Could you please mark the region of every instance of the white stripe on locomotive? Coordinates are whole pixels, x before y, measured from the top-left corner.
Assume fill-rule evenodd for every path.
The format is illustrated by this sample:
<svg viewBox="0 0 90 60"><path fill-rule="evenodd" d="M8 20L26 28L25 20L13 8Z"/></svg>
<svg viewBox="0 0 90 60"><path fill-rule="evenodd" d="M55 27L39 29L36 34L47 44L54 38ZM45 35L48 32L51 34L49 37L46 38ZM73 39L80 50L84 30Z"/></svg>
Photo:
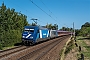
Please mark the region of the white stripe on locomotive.
<svg viewBox="0 0 90 60"><path fill-rule="evenodd" d="M28 34L30 35L26 36L27 39L31 34Z"/></svg>

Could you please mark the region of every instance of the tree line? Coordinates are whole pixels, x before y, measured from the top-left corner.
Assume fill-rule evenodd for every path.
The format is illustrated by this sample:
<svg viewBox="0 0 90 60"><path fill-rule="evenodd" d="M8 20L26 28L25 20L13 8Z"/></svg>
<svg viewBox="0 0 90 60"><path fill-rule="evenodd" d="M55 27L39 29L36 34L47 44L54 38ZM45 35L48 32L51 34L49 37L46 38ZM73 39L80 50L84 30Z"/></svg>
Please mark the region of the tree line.
<svg viewBox="0 0 90 60"><path fill-rule="evenodd" d="M27 16L19 12L15 12L15 9L11 9L6 7L3 2L1 7L0 5L0 49L3 47L11 46L15 44L16 43L20 42L21 40L21 32L23 31L23 27L26 25L28 25L27 18Z"/></svg>
<svg viewBox="0 0 90 60"><path fill-rule="evenodd" d="M43 27L50 29L51 31L51 29L54 30L58 30L58 25L56 24L48 24L47 22L46 26ZM34 26L41 26L37 24L35 24L37 23L33 23L29 25Z"/></svg>
<svg viewBox="0 0 90 60"><path fill-rule="evenodd" d="M90 22L86 22L86 23L82 25L80 29L75 29L75 35L77 36L90 37ZM59 30L68 31L74 32L74 29L73 28L63 27Z"/></svg>
<svg viewBox="0 0 90 60"><path fill-rule="evenodd" d="M76 31L76 35L80 36L89 37L90 37L90 22L87 22L81 26L81 29L77 29Z"/></svg>

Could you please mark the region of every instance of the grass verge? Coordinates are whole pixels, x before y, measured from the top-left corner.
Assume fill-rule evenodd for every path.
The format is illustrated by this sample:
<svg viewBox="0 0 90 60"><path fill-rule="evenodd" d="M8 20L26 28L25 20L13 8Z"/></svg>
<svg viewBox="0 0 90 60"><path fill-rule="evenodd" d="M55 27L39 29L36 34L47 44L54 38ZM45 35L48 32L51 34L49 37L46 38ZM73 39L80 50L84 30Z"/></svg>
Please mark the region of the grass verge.
<svg viewBox="0 0 90 60"><path fill-rule="evenodd" d="M90 60L90 45L86 44L87 41L89 41L88 43L90 43L90 40L89 42L90 39L86 40L88 39L85 37L79 37L81 36L77 37L77 42L81 47L82 48L81 51L78 55L77 53L78 59L80 58L80 53L81 53L85 54L84 55L84 59L86 60Z"/></svg>
<svg viewBox="0 0 90 60"><path fill-rule="evenodd" d="M66 43L60 54L61 58L60 56L60 60L64 60L65 55L67 55L73 47L73 38L71 37Z"/></svg>

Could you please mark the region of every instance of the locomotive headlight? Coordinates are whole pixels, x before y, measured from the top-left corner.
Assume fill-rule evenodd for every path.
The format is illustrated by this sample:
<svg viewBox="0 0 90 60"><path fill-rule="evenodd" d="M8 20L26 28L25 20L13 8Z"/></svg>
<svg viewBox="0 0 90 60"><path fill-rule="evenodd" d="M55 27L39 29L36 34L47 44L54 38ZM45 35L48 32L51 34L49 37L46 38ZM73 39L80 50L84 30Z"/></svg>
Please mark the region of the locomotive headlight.
<svg viewBox="0 0 90 60"><path fill-rule="evenodd" d="M25 38L25 36L22 37Z"/></svg>

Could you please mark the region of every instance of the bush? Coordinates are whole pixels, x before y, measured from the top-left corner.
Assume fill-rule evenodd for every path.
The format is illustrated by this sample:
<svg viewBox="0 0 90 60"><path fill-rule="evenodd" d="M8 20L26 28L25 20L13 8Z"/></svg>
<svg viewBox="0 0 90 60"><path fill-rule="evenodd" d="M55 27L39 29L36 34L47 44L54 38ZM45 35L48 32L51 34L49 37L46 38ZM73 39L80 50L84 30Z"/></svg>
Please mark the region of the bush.
<svg viewBox="0 0 90 60"><path fill-rule="evenodd" d="M0 50L2 50L2 44L0 42Z"/></svg>
<svg viewBox="0 0 90 60"><path fill-rule="evenodd" d="M2 47L5 47L12 46L16 43L21 42L21 32L18 30L11 30L9 31L5 31L3 35L3 38Z"/></svg>

